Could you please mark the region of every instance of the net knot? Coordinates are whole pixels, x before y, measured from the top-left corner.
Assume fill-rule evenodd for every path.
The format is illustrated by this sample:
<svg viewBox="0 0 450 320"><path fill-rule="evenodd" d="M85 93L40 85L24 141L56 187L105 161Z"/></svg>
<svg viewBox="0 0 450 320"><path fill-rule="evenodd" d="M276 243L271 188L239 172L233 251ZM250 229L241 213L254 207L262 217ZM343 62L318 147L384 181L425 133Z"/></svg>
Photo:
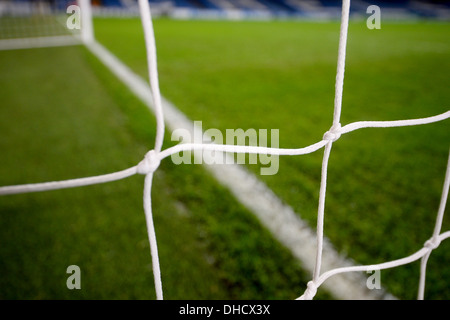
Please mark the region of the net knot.
<svg viewBox="0 0 450 320"><path fill-rule="evenodd" d="M433 237L425 242L424 247L429 248L427 249L433 250L440 246L440 241L438 237Z"/></svg>
<svg viewBox="0 0 450 320"><path fill-rule="evenodd" d="M160 164L160 160L157 153L156 154L155 150L150 150L145 156L143 160L137 165L137 173L141 174L146 175L152 172L156 171Z"/></svg>
<svg viewBox="0 0 450 320"><path fill-rule="evenodd" d="M306 300L312 300L314 296L315 296L317 292L317 288L316 284L312 281L309 281L307 284L307 288L305 292L304 293L303 298Z"/></svg>
<svg viewBox="0 0 450 320"><path fill-rule="evenodd" d="M329 131L325 132L324 137L323 135L323 140L331 141L333 142L339 139L341 135L341 126L339 122L337 125L333 125Z"/></svg>

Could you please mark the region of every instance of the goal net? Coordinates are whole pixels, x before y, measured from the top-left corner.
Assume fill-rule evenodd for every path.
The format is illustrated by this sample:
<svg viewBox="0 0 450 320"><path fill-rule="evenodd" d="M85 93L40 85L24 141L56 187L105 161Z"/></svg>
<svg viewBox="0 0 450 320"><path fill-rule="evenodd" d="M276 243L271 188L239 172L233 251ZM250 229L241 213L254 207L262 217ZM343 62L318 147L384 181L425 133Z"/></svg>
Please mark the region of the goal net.
<svg viewBox="0 0 450 320"><path fill-rule="evenodd" d="M92 38L92 30L91 19L89 18L90 10L89 2L85 0L76 1L62 0L0 0L0 50L6 50L39 47L44 47L74 45L79 44Z"/></svg>
<svg viewBox="0 0 450 320"><path fill-rule="evenodd" d="M157 123L156 141L154 149L149 151L141 162L130 168L105 175L62 181L0 187L0 195L14 194L77 187L119 180L137 174L145 175L145 180L143 200L151 253L156 295L158 299L163 299L163 290L155 231L153 222L151 193L153 176L161 161L179 152L191 150L204 150L234 153L251 153L298 156L308 154L323 149L323 154L317 218L317 235L315 267L312 278L300 299L313 299L319 286L332 276L343 273L391 268L421 260L418 298L424 298L425 277L427 261L432 251L437 248L442 241L450 237L450 232L441 230L450 182L450 157L447 167L441 199L438 209L434 232L421 248L412 255L395 260L378 264L337 268L323 272L322 267L323 255L325 203L327 186L327 169L333 144L337 142L342 135L366 128L379 128L424 125L450 118L450 111L437 115L431 115L425 118L391 121L362 121L341 125L341 114L347 37L350 7L350 0L343 0L335 91L333 122L321 140L311 145L292 149L210 144L182 143L169 148L163 148L163 139L165 128L164 110L163 101L159 91L156 57L156 47L149 4L148 0L139 0L139 4L148 59L151 99L152 107L155 112ZM0 48L19 48L83 43L120 77L126 81L136 94L147 98L144 85L132 76L127 75L127 70L116 62L116 58L107 52L93 37L88 0L80 0L81 12L81 29L67 30L67 3L60 1L2 1L0 9L1 20L0 25Z"/></svg>

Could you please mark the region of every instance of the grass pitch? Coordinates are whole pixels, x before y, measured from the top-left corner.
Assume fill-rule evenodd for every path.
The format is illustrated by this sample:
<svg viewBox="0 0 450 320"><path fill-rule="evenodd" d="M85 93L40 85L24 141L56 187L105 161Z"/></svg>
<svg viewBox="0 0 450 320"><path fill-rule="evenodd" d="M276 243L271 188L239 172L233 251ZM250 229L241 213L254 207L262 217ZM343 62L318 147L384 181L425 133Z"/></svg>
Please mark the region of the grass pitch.
<svg viewBox="0 0 450 320"><path fill-rule="evenodd" d="M318 141L331 125L339 32L339 23L313 23L290 21L255 22L191 21L156 20L155 27L162 93L192 119L203 121L203 128L218 128L223 132L229 128L280 129L280 146L287 148L302 147ZM399 258L410 254L420 248L432 232L440 197L449 147L448 121L433 125L405 128L363 130L344 136L334 145L330 161L325 223L325 233L339 249L360 263L371 264ZM448 111L450 94L447 87L449 81L450 25L443 23L384 23L381 30L368 30L364 21L352 21L349 28L344 96L341 123L364 120L391 120L423 117ZM280 170L276 175L261 177L278 195L314 227L316 222L319 180L322 150L311 155L280 158ZM98 20L96 26L99 39L140 74L145 76L143 49L140 40L139 21L121 21ZM415 298L419 268L417 264L383 272L383 284L396 295L403 298ZM449 257L443 248L433 253L437 267L435 276L428 274L427 297L446 297L444 281L448 276ZM444 230L450 226L448 214L444 222ZM259 166L248 166L258 174ZM112 27L117 22L121 28Z"/></svg>
<svg viewBox="0 0 450 320"><path fill-rule="evenodd" d="M58 48L0 52L0 63L2 107L0 111L1 185L7 185L67 179L109 173L136 165L152 146L156 129L151 112L134 97L83 47ZM142 202L143 176L135 176L128 179L103 185L38 193L0 197L0 299L155 299L153 276ZM300 294L308 278L287 251L276 242L251 214L242 208L232 197L198 166L177 166L165 161L154 176L153 202L165 299L292 299ZM66 268L77 264L81 270L81 290L68 290Z"/></svg>
<svg viewBox="0 0 450 320"><path fill-rule="evenodd" d="M318 141L331 125L339 27L339 23L282 22L174 21L155 20L161 92L193 120L203 120L203 128L234 129L280 129L280 147L302 147ZM64 179L110 172L135 165L154 143L154 118L94 58L80 47L0 52L2 107L0 121L2 155L0 180L2 185ZM106 185L0 198L1 257L0 298L152 298L154 294L142 206L142 179L135 177ZM325 234L339 250L359 263L373 264L403 257L417 251L431 235L436 217L449 147L448 120L437 124L407 128L383 129L364 129L344 136L334 144L330 162L325 219ZM155 221L166 298L207 298L292 299L302 293L309 278L287 252L273 240L254 218L239 205L197 165L177 166L164 160L156 176L154 196ZM383 24L381 30L368 30L362 20L350 24L342 119L342 124L360 120L394 120L429 116L448 110L448 84L450 44L448 37L450 25L445 23ZM260 177L314 228L317 210L322 150L310 155L280 158L280 170L276 175ZM96 38L144 78L147 68L141 27L139 19L100 19L95 21ZM448 243L444 242L431 256L427 273L426 299L448 299L449 262ZM381 272L381 284L400 299L416 298L419 264L414 264ZM83 289L78 292L67 290L65 268L71 264L78 264L83 272ZM442 230L448 230L450 225L447 211ZM259 165L250 165L249 169L259 173ZM169 132L164 146L172 144ZM318 299L328 297L320 289Z"/></svg>

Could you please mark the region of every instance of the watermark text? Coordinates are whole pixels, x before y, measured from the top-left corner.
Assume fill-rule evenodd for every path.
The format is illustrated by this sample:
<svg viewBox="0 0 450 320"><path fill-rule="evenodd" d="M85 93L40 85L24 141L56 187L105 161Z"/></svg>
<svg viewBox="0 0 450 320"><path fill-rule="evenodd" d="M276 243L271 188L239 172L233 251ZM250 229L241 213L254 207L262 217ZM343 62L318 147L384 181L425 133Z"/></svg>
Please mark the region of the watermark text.
<svg viewBox="0 0 450 320"><path fill-rule="evenodd" d="M381 10L379 6L375 5L369 5L366 11L367 14L371 14L368 18L366 22L367 28L372 30L373 29L381 29Z"/></svg>
<svg viewBox="0 0 450 320"><path fill-rule="evenodd" d="M207 144L214 143L218 145L226 144L231 145L251 146L279 148L279 129L273 129L269 130L265 129L248 129L244 131L243 129L225 129L225 137L219 129L212 128L208 129L203 132L202 121L195 121L193 131L182 128L177 129L172 132L171 140L184 143ZM236 163L241 164L245 164L248 160L248 164L259 164L263 165L260 169L261 175L273 175L277 173L279 169L279 156L265 152L248 154L244 153L229 154L217 150L193 149L194 156L193 160L194 164L232 164ZM192 164L191 150L185 151L170 155L174 164Z"/></svg>

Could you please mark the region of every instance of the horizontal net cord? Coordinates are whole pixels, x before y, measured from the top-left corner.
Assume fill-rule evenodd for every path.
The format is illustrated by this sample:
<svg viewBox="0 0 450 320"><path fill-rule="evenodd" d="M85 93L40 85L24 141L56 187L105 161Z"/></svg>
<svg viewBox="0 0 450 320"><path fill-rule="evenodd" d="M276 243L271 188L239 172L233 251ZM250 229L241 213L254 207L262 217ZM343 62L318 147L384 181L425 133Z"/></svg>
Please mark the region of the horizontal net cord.
<svg viewBox="0 0 450 320"><path fill-rule="evenodd" d="M81 178L59 181L48 182L29 184L10 186L0 187L0 195L8 195L24 193L28 193L46 191L69 188L79 187L110 182L123 179L131 176L137 174L137 166L136 166L120 171L108 174L96 176Z"/></svg>
<svg viewBox="0 0 450 320"><path fill-rule="evenodd" d="M305 155L316 151L322 148L328 143L330 139L335 140L337 136L354 131L359 129L375 127L381 128L409 126L428 124L441 121L450 118L450 111L438 115L424 118L406 120L384 121L362 121L349 124L339 129L335 129L328 131L324 134L324 139L318 142L302 148L278 148L268 147L250 146L232 145L208 143L181 143L166 149L160 152L160 160L167 157L182 151L198 150L213 151L236 153L254 153L276 155ZM335 134L329 136L328 133Z"/></svg>
<svg viewBox="0 0 450 320"><path fill-rule="evenodd" d="M328 143L326 139L306 147L295 149L277 148L253 146L232 145L208 143L181 143L167 149L166 149L160 153L161 157L164 158L183 151L193 151L198 150L213 151L235 153L261 154L280 155L302 155L314 152L322 148Z"/></svg>
<svg viewBox="0 0 450 320"><path fill-rule="evenodd" d="M440 121L450 118L450 110L440 114L430 117L414 119L406 120L381 121L360 121L351 123L341 128L341 134L349 133L349 132L364 128L385 128L392 127L413 126L418 125L427 124Z"/></svg>
<svg viewBox="0 0 450 320"><path fill-rule="evenodd" d="M155 154L152 161L158 162L174 154L184 151L202 150L235 153L251 153L277 155L303 155L312 153L322 148L327 144L329 140L323 140L303 148L278 148L251 146L229 145L225 145L210 143L201 144L199 143L181 143ZM33 192L47 191L65 188L71 188L103 183L123 179L139 173L139 165L124 170L113 173L103 175L74 179L58 181L0 187L0 195L6 195ZM373 127L380 128L408 126L428 124L444 120L450 118L450 111L438 115L425 118L406 120L384 121L364 121L356 122L343 126L337 133L345 134L360 129Z"/></svg>
<svg viewBox="0 0 450 320"><path fill-rule="evenodd" d="M252 146L228 145L224 144L204 143L181 143L179 144L161 151L161 160L166 157L179 152L193 150L198 150L217 151L235 153L255 153L275 155L305 155L316 151L322 148L328 143L330 139L335 140L337 136L357 130L367 128L380 128L397 127L423 125L441 121L450 118L450 110L441 114L424 118L404 120L384 121L360 121L349 124L339 129L333 129L324 133L324 139L318 142L302 148L279 148ZM332 133L332 135L327 135L328 133Z"/></svg>

